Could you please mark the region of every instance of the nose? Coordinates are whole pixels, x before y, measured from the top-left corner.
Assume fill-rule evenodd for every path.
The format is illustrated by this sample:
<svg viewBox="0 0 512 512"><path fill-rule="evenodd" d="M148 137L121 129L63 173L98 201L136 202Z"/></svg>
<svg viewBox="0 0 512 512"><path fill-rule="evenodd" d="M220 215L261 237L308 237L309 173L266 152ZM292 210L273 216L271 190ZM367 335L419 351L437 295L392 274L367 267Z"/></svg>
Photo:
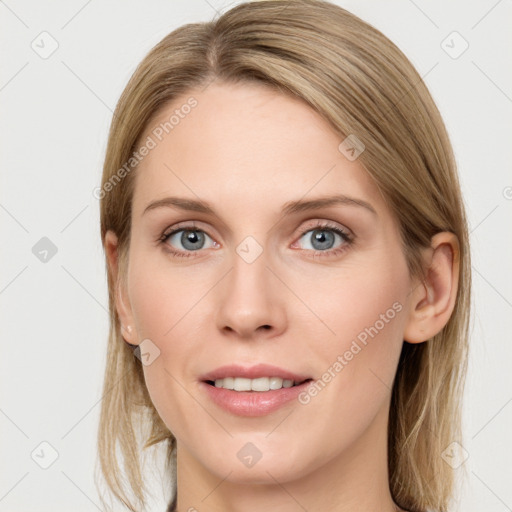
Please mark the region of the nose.
<svg viewBox="0 0 512 512"><path fill-rule="evenodd" d="M257 339L269 338L279 335L286 327L286 317L284 305L286 289L275 275L275 269L270 269L267 251L263 251L255 261L249 262L235 252L233 260L233 267L223 280L218 291L218 308L216 314L217 327L226 336L230 336L234 339L252 340Z"/></svg>

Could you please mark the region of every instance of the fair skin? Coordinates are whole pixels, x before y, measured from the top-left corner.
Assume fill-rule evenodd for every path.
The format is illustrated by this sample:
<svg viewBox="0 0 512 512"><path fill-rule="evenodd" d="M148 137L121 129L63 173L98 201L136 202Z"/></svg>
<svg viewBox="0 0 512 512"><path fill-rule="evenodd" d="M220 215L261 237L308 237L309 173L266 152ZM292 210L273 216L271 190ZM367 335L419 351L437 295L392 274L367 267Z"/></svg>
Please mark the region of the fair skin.
<svg viewBox="0 0 512 512"><path fill-rule="evenodd" d="M148 338L161 351L157 358L143 369L150 396L162 419L177 438L178 484L178 511L263 511L393 512L397 509L390 494L387 467L387 425L392 386L403 342L422 343L441 330L453 311L458 277L457 240L451 233L438 233L424 252L425 263L431 269L424 284L410 277L401 247L398 226L378 188L357 160L351 162L337 149L342 140L318 114L301 102L258 85L215 84L188 92L160 111L150 127L168 119L192 95L199 103L144 159L137 169L126 285L120 287L116 299L121 323L132 328L122 332L126 341L135 345ZM308 404L293 400L271 413L256 417L238 416L214 404L201 387L200 376L222 365L237 363L246 366L264 362L320 380L365 328L384 325ZM369 203L376 212L350 203L281 214L287 201L306 200L340 193ZM174 195L210 204L215 214L164 207L144 211L149 202ZM158 238L179 224L204 237L184 246L181 232L157 244ZM249 264L236 249L250 235L263 251ZM111 271L118 277L116 235L109 231L104 242ZM255 446L262 457L250 468L236 455L248 442ZM329 228L316 228L319 221L347 231L355 237L351 245ZM315 228L327 237L327 249L313 238ZM394 317L384 324L376 322L391 309ZM189 258L173 256L168 250L189 254Z"/></svg>

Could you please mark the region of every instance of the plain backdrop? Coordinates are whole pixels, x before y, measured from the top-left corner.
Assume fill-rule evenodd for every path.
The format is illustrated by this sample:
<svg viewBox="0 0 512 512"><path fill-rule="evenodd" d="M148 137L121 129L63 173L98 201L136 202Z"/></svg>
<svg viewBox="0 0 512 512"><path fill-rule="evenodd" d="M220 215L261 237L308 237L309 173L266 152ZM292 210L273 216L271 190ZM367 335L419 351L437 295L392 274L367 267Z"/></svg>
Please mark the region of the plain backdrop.
<svg viewBox="0 0 512 512"><path fill-rule="evenodd" d="M104 257L99 236L99 204L91 192L99 185L111 114L125 84L144 55L170 31L188 22L206 21L237 3L218 0L168 1L74 0L47 2L6 0L0 2L0 103L1 184L0 213L2 240L0 271L1 348L0 361L0 511L95 511L100 509L93 477L96 455L96 439L108 328L108 304ZM403 50L425 80L445 120L454 147L470 224L474 280L471 353L464 409L464 465L470 480L462 489L457 510L467 512L503 512L512 510L512 372L512 270L512 175L511 170L512 112L512 3L508 0L483 0L478 2L409 0L377 1L339 0L335 2L377 27ZM162 511L165 507L160 485L156 483L156 498L151 510Z"/></svg>

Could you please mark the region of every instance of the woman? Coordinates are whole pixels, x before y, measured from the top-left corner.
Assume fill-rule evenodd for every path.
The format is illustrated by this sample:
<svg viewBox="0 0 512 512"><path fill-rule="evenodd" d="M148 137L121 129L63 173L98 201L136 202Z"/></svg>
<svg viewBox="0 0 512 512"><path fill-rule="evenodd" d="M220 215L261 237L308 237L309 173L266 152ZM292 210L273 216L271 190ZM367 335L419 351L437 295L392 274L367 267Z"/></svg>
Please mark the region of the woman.
<svg viewBox="0 0 512 512"><path fill-rule="evenodd" d="M132 510L141 510L146 504L140 461L142 449L162 443L166 446L168 479L174 491L168 510L216 510L445 511L453 496L453 469L444 455L460 443L460 405L466 368L470 286L470 258L466 217L451 146L442 119L424 83L402 52L377 30L336 5L317 0L273 1L241 3L212 22L186 25L169 34L142 61L120 97L111 126L101 188L101 235L106 255L111 321L99 435L100 468L112 493ZM127 474L121 472L118 448Z"/></svg>

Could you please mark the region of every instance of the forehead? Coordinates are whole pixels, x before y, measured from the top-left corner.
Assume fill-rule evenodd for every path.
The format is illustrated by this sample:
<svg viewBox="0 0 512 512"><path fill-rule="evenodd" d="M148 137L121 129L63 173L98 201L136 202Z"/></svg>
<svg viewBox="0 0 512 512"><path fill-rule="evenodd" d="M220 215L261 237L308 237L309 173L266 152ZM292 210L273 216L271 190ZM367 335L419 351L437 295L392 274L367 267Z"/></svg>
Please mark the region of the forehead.
<svg viewBox="0 0 512 512"><path fill-rule="evenodd" d="M149 124L141 141L151 138L153 147L137 167L133 210L135 215L140 215L148 202L170 195L204 199L211 203L227 208L232 206L239 211L245 207L276 209L286 201L323 194L343 193L359 197L374 204L375 208L384 207L381 195L367 172L357 161L351 161L337 148L343 140L324 119L303 101L258 84L223 84L213 83L204 90L191 90L164 107Z"/></svg>

